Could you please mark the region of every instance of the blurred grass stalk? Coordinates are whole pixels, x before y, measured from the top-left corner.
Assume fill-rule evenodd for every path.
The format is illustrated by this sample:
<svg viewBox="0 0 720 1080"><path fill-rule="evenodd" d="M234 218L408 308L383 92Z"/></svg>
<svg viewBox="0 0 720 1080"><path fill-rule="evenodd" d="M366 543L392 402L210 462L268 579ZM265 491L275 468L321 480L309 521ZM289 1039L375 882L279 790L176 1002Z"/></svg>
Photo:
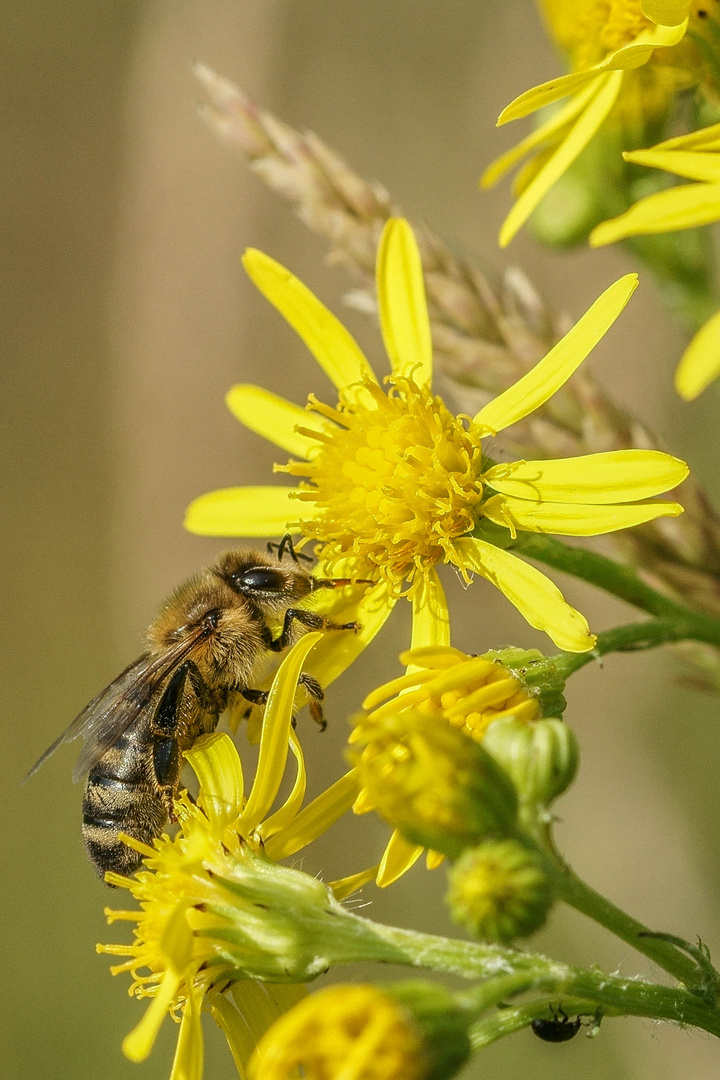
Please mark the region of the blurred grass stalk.
<svg viewBox="0 0 720 1080"><path fill-rule="evenodd" d="M346 269L358 284L345 298L352 307L375 317L374 269L378 241L386 219L403 213L381 184L363 179L312 132L298 132L258 107L245 93L201 63L194 68L207 96L199 111L207 126L232 153L243 158L270 189L290 203L301 221L330 244L329 261ZM528 371L559 340L570 324L550 309L520 269L510 267L494 287L472 263L456 257L426 225L412 223L421 250L437 368L462 410L472 414ZM651 583L703 612L720 617L720 519L692 475L673 495L686 509L680 518L665 518L605 540L634 564ZM657 448L657 441L640 420L615 403L585 368L538 410L503 436L502 445L514 455L531 458L570 456L634 447ZM696 643L677 645L692 666L692 683L720 693L720 650Z"/></svg>

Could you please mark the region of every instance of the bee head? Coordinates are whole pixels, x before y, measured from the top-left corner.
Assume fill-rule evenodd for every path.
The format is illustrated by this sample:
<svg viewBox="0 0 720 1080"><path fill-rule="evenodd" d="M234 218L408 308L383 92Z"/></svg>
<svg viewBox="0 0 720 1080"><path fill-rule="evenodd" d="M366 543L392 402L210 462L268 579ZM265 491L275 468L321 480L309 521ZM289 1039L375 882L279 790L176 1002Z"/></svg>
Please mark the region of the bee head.
<svg viewBox="0 0 720 1080"><path fill-rule="evenodd" d="M307 596L315 587L314 579L296 564L284 563L256 552L242 551L232 551L224 554L213 571L234 593L261 607L268 608L282 608Z"/></svg>

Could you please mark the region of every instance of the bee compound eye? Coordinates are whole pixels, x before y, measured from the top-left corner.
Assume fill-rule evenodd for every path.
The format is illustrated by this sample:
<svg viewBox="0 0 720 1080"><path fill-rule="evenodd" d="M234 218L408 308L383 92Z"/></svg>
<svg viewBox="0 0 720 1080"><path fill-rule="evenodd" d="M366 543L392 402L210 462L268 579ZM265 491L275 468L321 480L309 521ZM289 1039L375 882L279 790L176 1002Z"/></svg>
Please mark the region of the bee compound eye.
<svg viewBox="0 0 720 1080"><path fill-rule="evenodd" d="M283 590L285 583L284 577L275 570L261 567L254 567L232 577L232 587L241 592L268 592L277 593Z"/></svg>

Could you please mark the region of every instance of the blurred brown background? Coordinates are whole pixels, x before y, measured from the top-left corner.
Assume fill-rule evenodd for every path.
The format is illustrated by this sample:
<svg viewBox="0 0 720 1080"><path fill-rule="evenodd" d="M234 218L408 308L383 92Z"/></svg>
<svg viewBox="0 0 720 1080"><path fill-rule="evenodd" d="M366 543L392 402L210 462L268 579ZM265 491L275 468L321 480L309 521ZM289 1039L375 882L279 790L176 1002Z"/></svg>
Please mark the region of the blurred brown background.
<svg viewBox="0 0 720 1080"><path fill-rule="evenodd" d="M201 59L233 79L288 122L312 128L367 175L384 182L410 215L426 217L458 250L477 256L489 271L515 261L542 286L549 300L576 316L628 265L616 251L550 256L522 235L503 256L494 242L508 199L507 189L480 195L475 183L483 165L520 133L494 130L494 118L510 97L559 70L529 0L155 0L151 3L26 2L4 6L0 73L3 374L1 429L5 437L3 682L5 777L2 824L5 945L0 1012L0 1074L8 1080L167 1077L176 1030L169 1022L150 1061L139 1068L122 1059L119 1042L141 1013L93 945L122 933L105 927L101 907L124 902L95 881L80 842L80 791L69 783L73 753L65 748L26 788L17 784L31 762L97 690L138 652L141 632L170 586L214 557L223 545L182 532L183 508L198 493L228 484L266 482L273 450L237 425L223 407L223 394L236 380L258 381L299 401L320 384L318 370L293 335L244 278L238 256L251 243L291 266L337 311L347 282L323 264L323 248L255 178L211 139L195 116L192 60ZM610 659L573 680L568 717L580 733L584 763L574 791L561 804L560 840L580 873L650 925L707 942L719 958L720 826L719 704L672 683L674 660L654 655ZM674 400L669 376L681 342L645 283L591 362L611 389L662 433L671 451L687 457L717 497L717 388L689 407ZM524 1032L482 1053L468 1076L653 1080L717 1077L718 1047L710 1038L629 1019L606 1022L598 1039L550 1047ZM304 728L316 791L339 774L346 723L368 686L396 673L392 657L407 640L405 612L330 694L326 735ZM505 644L543 644L488 586L463 593L449 576L456 643L476 651ZM558 910L535 945L562 958L650 975L649 964L572 912ZM388 892L364 891L375 919L452 933L442 907L443 873L419 867ZM387 830L365 817L345 824L304 856L304 868L332 878L376 860ZM568 586L598 630L628 614L590 591ZM227 1050L208 1024L207 1080L234 1075ZM354 314L347 321L380 366L379 335Z"/></svg>

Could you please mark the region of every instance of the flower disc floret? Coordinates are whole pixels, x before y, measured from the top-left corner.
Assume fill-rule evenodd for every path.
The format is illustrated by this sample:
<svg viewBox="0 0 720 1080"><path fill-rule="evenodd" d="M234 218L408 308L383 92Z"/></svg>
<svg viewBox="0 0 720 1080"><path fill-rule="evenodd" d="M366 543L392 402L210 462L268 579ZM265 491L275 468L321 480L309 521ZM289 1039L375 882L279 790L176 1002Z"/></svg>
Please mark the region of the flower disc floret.
<svg viewBox="0 0 720 1080"><path fill-rule="evenodd" d="M462 418L454 416L437 396L408 377L390 379L390 390L386 395L377 384L367 383L364 403L331 409L312 398L310 407L336 424L332 432L315 433L320 449L305 462L293 462L278 470L308 478L301 486L296 498L312 506L312 517L300 516L299 527L304 536L323 543L323 560L328 574L349 555L358 556L358 571L381 576L397 595L409 579L414 588L435 564L454 558L453 540L472 531L482 494L480 445L470 437Z"/></svg>

